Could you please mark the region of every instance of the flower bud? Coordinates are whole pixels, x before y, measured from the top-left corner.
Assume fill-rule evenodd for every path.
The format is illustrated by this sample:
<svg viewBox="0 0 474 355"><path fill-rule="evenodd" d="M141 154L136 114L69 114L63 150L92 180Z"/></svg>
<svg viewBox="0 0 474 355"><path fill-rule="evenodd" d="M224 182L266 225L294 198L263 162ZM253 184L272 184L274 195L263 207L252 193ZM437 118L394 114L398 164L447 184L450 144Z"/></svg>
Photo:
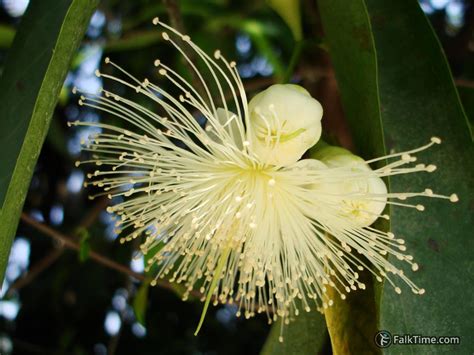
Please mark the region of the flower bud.
<svg viewBox="0 0 474 355"><path fill-rule="evenodd" d="M387 201L387 188L383 180L375 174L363 159L340 147L326 146L312 155L313 158L320 159L329 169L333 169L335 180L331 190L337 192L331 200L340 211L343 216L351 219L361 226L369 226L380 216L384 209ZM360 177L355 177L348 179L343 178L345 171L350 172L352 176L360 174Z"/></svg>
<svg viewBox="0 0 474 355"><path fill-rule="evenodd" d="M319 102L310 96L306 90L296 85L289 84L285 85L278 84L272 86L255 96L249 103L250 125L250 138L253 152L259 157L262 162L270 165L287 166L299 160L304 153L318 141L321 135L321 121L323 110Z"/></svg>

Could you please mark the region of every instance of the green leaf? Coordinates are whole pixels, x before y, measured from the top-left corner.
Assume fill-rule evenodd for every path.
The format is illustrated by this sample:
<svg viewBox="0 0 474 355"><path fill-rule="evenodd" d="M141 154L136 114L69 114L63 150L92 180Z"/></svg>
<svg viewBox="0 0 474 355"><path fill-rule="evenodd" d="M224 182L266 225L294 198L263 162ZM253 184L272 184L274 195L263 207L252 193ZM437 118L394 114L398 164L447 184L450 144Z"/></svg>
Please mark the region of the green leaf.
<svg viewBox="0 0 474 355"><path fill-rule="evenodd" d="M376 346L373 340L375 334L378 330L378 323L379 293L376 289L371 275L366 272L361 272L358 280L366 285L365 291L357 291L348 294L346 300L341 300L338 292L330 286L326 292L326 296L334 301L334 305L325 309L325 316L327 325L331 338L333 354L359 354L363 353L377 354L382 352Z"/></svg>
<svg viewBox="0 0 474 355"><path fill-rule="evenodd" d="M473 220L468 208L472 205L473 171L471 138L444 54L427 20L415 0L405 1L373 0L349 2L321 0L320 5L323 21L343 100L344 108L360 151L366 158L376 153L385 137L388 149L403 150L422 145L435 135L441 136L446 143L441 147L425 153L422 157L439 166L437 175L419 174L391 179L391 188L395 191L422 191L428 187L447 194L455 191L465 198L455 207L444 201L429 201L432 208L422 215L411 210L399 208L391 212L392 230L398 235L406 238L409 249L422 266L413 280L426 289L428 294L419 298L407 290L399 297L387 283L384 291L380 315L382 327L396 334L409 333L431 335L456 334L463 335L465 350L471 347L469 334L473 334L472 323L462 314L471 314L473 309L456 301L459 293L466 292L466 281L473 266L469 252L472 248L472 240L466 232L472 228ZM440 351L459 351L460 347L425 346L419 347L407 346L390 348L393 352L428 353ZM375 96L380 96L383 134L380 134L380 120L376 116ZM370 13L370 23L362 19Z"/></svg>
<svg viewBox="0 0 474 355"><path fill-rule="evenodd" d="M49 123L71 60L82 38L92 12L97 4L97 0L32 1L23 18L19 29L9 53L0 82L0 252L0 279L2 279L10 248L35 164L48 129Z"/></svg>
<svg viewBox="0 0 474 355"><path fill-rule="evenodd" d="M15 29L11 27L6 25L0 24L0 48L9 48L11 45L13 41L15 34Z"/></svg>
<svg viewBox="0 0 474 355"><path fill-rule="evenodd" d="M281 334L281 318L273 325L262 350L260 355L275 355L298 354L324 354L328 353L327 346L329 341L324 318L321 314L314 311L308 312L303 311L292 323L284 326L283 331L284 342L280 342L279 338Z"/></svg>
<svg viewBox="0 0 474 355"><path fill-rule="evenodd" d="M465 111L468 118L469 123L469 127L473 141L474 139L474 87L458 86L458 90L460 97L462 103Z"/></svg>
<svg viewBox="0 0 474 355"><path fill-rule="evenodd" d="M473 291L472 274L474 269L472 228L474 221L472 210L474 194L474 152L466 117L463 111L444 53L428 21L416 1L367 0L377 51L382 118L388 149L402 150L424 144L433 136L442 137L444 144L432 148L420 157L423 162L437 164L438 170L432 174L405 175L391 180L392 191L422 191L426 188L431 188L436 192L447 194L456 192L461 200L457 204L436 200L427 201L425 212L417 212L410 209L394 208L392 212L392 232L406 239L408 252L413 255L420 266L418 273L407 275L418 285L426 289L424 296L413 295L407 287L402 288L403 293L398 296L386 282L381 305L381 326L393 334L458 335L462 336L461 345L391 346L387 353L470 353L474 347L473 337L474 325L470 316L474 313L472 298Z"/></svg>
<svg viewBox="0 0 474 355"><path fill-rule="evenodd" d="M75 234L79 237L80 242L79 243L79 260L82 262L86 261L89 257L90 247L89 238L90 240L90 235L87 229L83 228L79 228L76 232Z"/></svg>
<svg viewBox="0 0 474 355"><path fill-rule="evenodd" d="M357 154L362 156L366 159L385 155L385 147L380 112L377 71L377 59L367 10L363 0L356 0L348 2L343 0L318 0L323 27L326 35L325 42L329 48L331 59L334 66L344 108L345 115L349 123L357 150Z"/></svg>
<svg viewBox="0 0 474 355"><path fill-rule="evenodd" d="M296 41L302 41L303 35L301 20L300 0L267 0L269 6L275 10L282 18L290 28Z"/></svg>
<svg viewBox="0 0 474 355"><path fill-rule="evenodd" d="M352 132L357 153L367 159L385 155L385 148L381 117L378 88L377 61L371 26L364 0L347 1L343 0L319 0L319 6L322 22L326 36L325 41L328 45L332 62L334 66L346 117ZM378 328L378 314L380 295L380 284L374 282L372 275L366 271L360 272L360 278L366 286L366 290L349 293L345 301L332 289L328 289L328 298L333 300L334 305L324 310L334 354L381 353L372 340ZM389 223L378 222L376 227L385 230L389 228Z"/></svg>
<svg viewBox="0 0 474 355"><path fill-rule="evenodd" d="M140 324L145 325L145 318L148 299L149 286L149 282L143 282L138 289L132 304L135 316L137 320Z"/></svg>

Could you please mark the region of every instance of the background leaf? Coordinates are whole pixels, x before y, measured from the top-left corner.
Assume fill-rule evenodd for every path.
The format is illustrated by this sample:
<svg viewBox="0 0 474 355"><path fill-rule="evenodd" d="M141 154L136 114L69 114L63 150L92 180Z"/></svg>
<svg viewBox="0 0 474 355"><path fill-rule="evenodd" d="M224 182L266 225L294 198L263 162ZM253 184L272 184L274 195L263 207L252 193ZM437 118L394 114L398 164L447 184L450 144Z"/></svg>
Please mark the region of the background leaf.
<svg viewBox="0 0 474 355"><path fill-rule="evenodd" d="M364 0L357 0L349 2L342 0L320 0L318 3L325 35L325 41L328 45L332 62L335 70L345 114L351 130L358 155L367 159L385 155L385 147L381 121L378 91L377 62L371 27ZM378 329L378 312L380 293L380 284L374 282L372 275L366 271L362 271L360 277L366 285L366 290L349 293L346 300L341 300L337 292L329 288L327 296L334 301L334 305L324 310L334 354L380 353L373 341L373 338ZM389 225L386 221L379 221L375 227L388 231Z"/></svg>
<svg viewBox="0 0 474 355"><path fill-rule="evenodd" d="M295 321L284 327L283 332L284 341L280 343L279 339L281 332L281 320L278 320L272 327L270 333L260 355L310 354L324 354L328 353L329 340L323 315L314 311L308 312L302 311L298 316Z"/></svg>
<svg viewBox="0 0 474 355"><path fill-rule="evenodd" d="M97 5L97 0L77 0L65 1L46 0L32 2L23 19L9 54L0 84L0 162L0 279L2 279L10 247L36 161L46 134L55 105L72 57L82 38L92 12Z"/></svg>
<svg viewBox="0 0 474 355"><path fill-rule="evenodd" d="M79 228L76 232L75 234L78 236L79 240L79 260L82 262L86 261L89 257L90 249L90 245L89 238L90 240L90 235L87 229L83 228Z"/></svg>
<svg viewBox="0 0 474 355"><path fill-rule="evenodd" d="M331 61L334 67L343 105L345 116L350 126L357 152L356 153L367 159L380 156L385 154L385 150L380 111L377 71L377 61L370 22L364 0L356 0L349 2L342 0L319 0L318 3L325 35L325 42L329 48Z"/></svg>
<svg viewBox="0 0 474 355"><path fill-rule="evenodd" d="M0 24L0 48L9 48L12 43L15 35L15 31L12 27Z"/></svg>
<svg viewBox="0 0 474 355"><path fill-rule="evenodd" d="M149 282L143 282L138 289L136 293L135 297L133 301L133 308L136 319L140 324L145 325L145 318L148 299L149 287Z"/></svg>
<svg viewBox="0 0 474 355"><path fill-rule="evenodd" d="M300 41L303 37L302 32L301 15L300 4L300 0L267 0L269 6L275 10L282 18L290 28L296 41Z"/></svg>
<svg viewBox="0 0 474 355"><path fill-rule="evenodd" d="M394 208L392 214L392 231L397 235L406 239L408 248L420 265L420 270L414 275L409 275L415 283L426 289L426 294L420 297L413 295L405 286L402 295L397 295L386 283L381 306L381 327L393 333L400 334L407 333L429 335L461 335L461 346L448 346L434 345L389 347L387 353L433 353L446 352L467 353L472 351L474 328L472 320L465 315L474 314L472 298L472 274L474 265L472 255L474 248L472 235L473 215L472 211L474 174L473 163L473 147L465 116L442 49L430 25L416 1L366 0L373 28L378 60L380 92L383 125L388 148L399 150L415 147L424 144L433 136L440 136L444 142L441 146L432 148L418 159L436 164L439 169L433 174L421 174L401 176L391 181L392 191L421 190L431 188L441 193L449 194L456 191L461 201L453 205L445 201L428 200L426 211L422 213L402 208Z"/></svg>

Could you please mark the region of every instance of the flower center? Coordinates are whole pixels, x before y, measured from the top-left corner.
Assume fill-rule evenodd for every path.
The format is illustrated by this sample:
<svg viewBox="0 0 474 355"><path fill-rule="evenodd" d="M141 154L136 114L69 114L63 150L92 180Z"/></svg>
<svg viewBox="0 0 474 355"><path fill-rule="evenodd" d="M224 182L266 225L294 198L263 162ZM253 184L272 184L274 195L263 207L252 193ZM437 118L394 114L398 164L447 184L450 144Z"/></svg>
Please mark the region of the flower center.
<svg viewBox="0 0 474 355"><path fill-rule="evenodd" d="M286 133L281 129L270 129L263 127L259 127L257 133L257 137L260 141L272 146L276 145L278 143L283 143L295 138L306 131L306 129L302 128L296 130L288 133Z"/></svg>

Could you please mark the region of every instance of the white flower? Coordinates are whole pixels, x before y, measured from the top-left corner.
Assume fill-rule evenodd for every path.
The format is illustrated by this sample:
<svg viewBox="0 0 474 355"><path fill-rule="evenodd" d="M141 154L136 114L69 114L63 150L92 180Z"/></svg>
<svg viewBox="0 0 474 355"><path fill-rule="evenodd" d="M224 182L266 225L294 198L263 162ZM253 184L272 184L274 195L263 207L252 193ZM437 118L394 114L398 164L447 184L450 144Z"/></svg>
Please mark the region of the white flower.
<svg viewBox="0 0 474 355"><path fill-rule="evenodd" d="M434 137L429 144L408 152L393 154L349 167L337 157L328 158L325 163L314 160L295 161L319 138L321 108L315 100L286 86L273 87L254 99L250 107L234 62L228 62L217 50L212 60L186 36L155 19L154 23L164 27L163 38L181 51L175 39L180 37L209 70L203 74L191 63L204 88L202 94L163 62L154 61L162 78L170 82L179 93L174 95L145 79L140 81L106 58L105 62L121 73L120 77L98 72L97 74L149 99L154 105L145 107L121 95L103 89L103 95L84 94L78 102L84 106L101 110L123 120L124 129L108 123L74 122L75 126L97 126L103 131L85 142L84 151L90 152L91 158L81 163L96 164L96 170L88 175L89 185L104 189L103 193L117 202L107 210L117 216L116 227L123 233L121 243L140 237L142 253L152 253L147 270L155 263L159 269L156 278L165 278L185 285L188 293L197 288L204 296L206 309L210 301L236 303L247 318L263 311L271 322L281 316L286 324L303 308L307 311L333 305L326 293L327 287L334 287L344 300L346 293L366 287L358 279L358 272L367 268L381 282L383 276L400 293L399 282L404 282L417 294L423 293L402 270L402 261L417 270L412 256L405 253L404 241L387 232L378 230L351 216L359 210L370 210L373 219L380 217L380 208L373 209L370 200L422 210L421 206L404 201L416 196L458 199L435 194L431 191L388 193L372 180L406 173L431 172L436 168L431 165L413 165L414 154L441 142ZM272 137L279 137L273 149L278 150L286 143L290 154L280 152L282 158L269 149L263 148L254 139L267 129L260 122L268 122ZM365 165L387 159L390 163L373 171ZM341 202L356 201L349 212L341 208ZM361 181L362 187L353 195L353 181ZM206 120L206 124L198 124L197 115ZM231 94L230 104L225 97L226 92ZM288 141L281 141L288 134Z"/></svg>
<svg viewBox="0 0 474 355"><path fill-rule="evenodd" d="M285 166L295 162L301 158L304 153L318 141L321 135L321 120L323 113L322 107L318 101L311 97L305 89L296 85L289 84L285 85L274 85L253 97L249 104L252 150L260 159L270 165Z"/></svg>
<svg viewBox="0 0 474 355"><path fill-rule="evenodd" d="M325 186L328 191L334 191L334 197L330 202L338 205L341 216L351 219L356 223L363 227L371 226L382 213L386 205L387 199L387 187L381 178L367 165L363 159L342 148L327 146L312 155L313 158L321 160L329 168L338 168L348 175L353 175L354 178L334 182ZM356 174L361 174L361 178L356 178Z"/></svg>

